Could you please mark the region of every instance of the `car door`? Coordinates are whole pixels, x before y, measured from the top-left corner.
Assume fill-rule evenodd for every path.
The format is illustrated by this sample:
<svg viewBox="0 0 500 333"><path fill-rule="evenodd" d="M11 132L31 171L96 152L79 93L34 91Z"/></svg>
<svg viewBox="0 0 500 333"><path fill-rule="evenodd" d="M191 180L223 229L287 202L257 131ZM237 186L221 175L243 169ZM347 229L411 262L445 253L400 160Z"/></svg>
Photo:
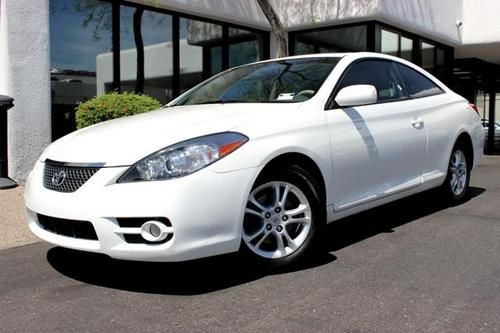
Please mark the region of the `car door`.
<svg viewBox="0 0 500 333"><path fill-rule="evenodd" d="M427 137L426 159L424 164L423 177L424 181L431 181L434 179L446 176L452 146L454 142L457 129L466 122L466 117L463 103L457 103L457 99L448 94L427 76L403 64L397 64L398 70L404 81L411 99L411 103L415 103L419 109L422 117L426 121L425 126Z"/></svg>
<svg viewBox="0 0 500 333"><path fill-rule="evenodd" d="M373 85L377 91L377 100L376 104L340 108L332 102L326 111L326 116L333 155L333 186L334 210L341 211L383 197L413 188L421 184L426 147L426 138L425 127L417 105L409 99L406 89L394 62L382 59L365 59L351 64L346 70L334 90L333 97L344 87L360 84Z"/></svg>

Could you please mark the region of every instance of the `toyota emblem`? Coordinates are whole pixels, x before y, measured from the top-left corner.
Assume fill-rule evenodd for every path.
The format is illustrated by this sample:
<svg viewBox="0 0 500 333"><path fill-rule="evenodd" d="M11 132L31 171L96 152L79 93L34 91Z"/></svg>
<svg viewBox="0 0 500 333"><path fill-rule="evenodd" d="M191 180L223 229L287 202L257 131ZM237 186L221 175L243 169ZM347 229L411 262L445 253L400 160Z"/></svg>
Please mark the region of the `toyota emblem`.
<svg viewBox="0 0 500 333"><path fill-rule="evenodd" d="M52 178L52 185L56 187L58 187L62 185L66 179L66 172L62 170L59 171L55 173L54 174Z"/></svg>

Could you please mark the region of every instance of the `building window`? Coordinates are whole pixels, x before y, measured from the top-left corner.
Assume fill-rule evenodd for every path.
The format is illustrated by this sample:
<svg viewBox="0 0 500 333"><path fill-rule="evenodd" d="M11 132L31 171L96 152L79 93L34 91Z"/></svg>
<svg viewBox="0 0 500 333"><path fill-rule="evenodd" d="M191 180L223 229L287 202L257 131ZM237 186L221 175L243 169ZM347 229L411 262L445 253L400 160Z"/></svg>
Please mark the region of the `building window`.
<svg viewBox="0 0 500 333"><path fill-rule="evenodd" d="M259 34L243 29L239 29L208 22L190 19L180 18L180 78L181 82L180 87L182 93L193 87L204 79L216 74L225 69L253 62L264 59L264 42Z"/></svg>
<svg viewBox="0 0 500 333"><path fill-rule="evenodd" d="M110 3L101 1L94 1L84 5L77 1L63 0L50 0L50 50L51 74L50 72L52 109L52 138L56 139L74 130L75 126L74 110L77 103L92 98L98 93L97 82L99 78L96 59L103 54L109 53L112 49L111 30L110 22L112 9Z"/></svg>
<svg viewBox="0 0 500 333"><path fill-rule="evenodd" d="M445 50L442 48L437 48L436 51L436 65L438 68L446 66L445 65Z"/></svg>
<svg viewBox="0 0 500 333"><path fill-rule="evenodd" d="M229 38L229 46L228 50L229 62L229 67L233 67L257 61L259 57L260 50L258 41L259 37L257 34L241 29L229 28L228 34Z"/></svg>
<svg viewBox="0 0 500 333"><path fill-rule="evenodd" d="M425 69L431 69L431 70L435 68L435 46L431 44L426 42L422 42L421 45L421 51L422 67Z"/></svg>
<svg viewBox="0 0 500 333"><path fill-rule="evenodd" d="M222 56L223 32L223 27L220 25L197 20L181 18L180 23L180 88L181 94L199 83L205 78L214 75L222 70ZM218 48L219 52L212 52L213 48Z"/></svg>
<svg viewBox="0 0 500 333"><path fill-rule="evenodd" d="M399 34L394 33L386 30L382 30L381 35L381 52L385 54L393 55L394 56L398 56L400 47L399 46L399 41L400 37Z"/></svg>
<svg viewBox="0 0 500 333"><path fill-rule="evenodd" d="M413 34L382 23L376 23L376 29L378 38L374 39L381 41L374 47L382 53L393 55L414 63L420 66L446 82L448 81L451 73L451 66L452 48L448 47L437 42L424 39L419 36Z"/></svg>
<svg viewBox="0 0 500 333"><path fill-rule="evenodd" d="M401 37L400 57L408 61L413 61L413 39L408 38L404 37Z"/></svg>
<svg viewBox="0 0 500 333"><path fill-rule="evenodd" d="M148 10L138 7L120 6L120 76L121 90L124 91L144 93L157 99L164 104L173 98L172 82L173 68L172 21L172 16ZM102 72L106 74L106 85L112 85L112 66L109 66L112 56L111 52L105 55L105 62L108 66L103 66Z"/></svg>
<svg viewBox="0 0 500 333"><path fill-rule="evenodd" d="M343 52L367 51L367 25L357 25L359 26L341 27L333 28L311 31L295 32L290 35L293 44L292 53L296 55L314 53Z"/></svg>
<svg viewBox="0 0 500 333"><path fill-rule="evenodd" d="M222 60L222 46L215 46L210 48L209 67L209 71L210 75L208 76L212 76L222 71L223 67Z"/></svg>
<svg viewBox="0 0 500 333"><path fill-rule="evenodd" d="M413 56L413 39L403 36L399 33L393 32L385 29L381 29L381 44L380 48L382 53L397 56L406 60L410 61L414 61Z"/></svg>
<svg viewBox="0 0 500 333"><path fill-rule="evenodd" d="M75 130L74 109L78 103L115 89L123 91L134 91L146 94L166 103L203 80L227 68L269 58L269 33L222 22L215 22L200 18L186 18L182 14L127 2L98 0L87 1L77 0L50 0L51 74L52 100L53 140Z"/></svg>

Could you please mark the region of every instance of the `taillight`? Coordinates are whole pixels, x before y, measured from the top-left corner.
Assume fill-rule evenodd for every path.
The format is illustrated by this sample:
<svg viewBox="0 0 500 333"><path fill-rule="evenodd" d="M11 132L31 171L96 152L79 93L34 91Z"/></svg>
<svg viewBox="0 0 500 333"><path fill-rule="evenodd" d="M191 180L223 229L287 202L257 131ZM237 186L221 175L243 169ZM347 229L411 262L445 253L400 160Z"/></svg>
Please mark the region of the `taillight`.
<svg viewBox="0 0 500 333"><path fill-rule="evenodd" d="M480 115L478 107L473 103L469 103L469 106L479 115Z"/></svg>

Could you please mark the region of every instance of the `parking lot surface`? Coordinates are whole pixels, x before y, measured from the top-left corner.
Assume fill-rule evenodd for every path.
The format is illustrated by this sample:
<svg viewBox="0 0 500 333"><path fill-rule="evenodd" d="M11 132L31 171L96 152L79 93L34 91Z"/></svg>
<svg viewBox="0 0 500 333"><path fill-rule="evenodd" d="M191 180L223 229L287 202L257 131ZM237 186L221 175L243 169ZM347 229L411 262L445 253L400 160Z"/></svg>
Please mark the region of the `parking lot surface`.
<svg viewBox="0 0 500 333"><path fill-rule="evenodd" d="M72 251L42 243L0 250L0 331L5 332L82 332L125 331L148 332L388 332L500 332L500 157L486 157L473 173L470 199L460 206L446 207L435 192L427 192L331 224L328 228L328 253L291 271L270 271L251 265L232 255L183 263L140 263L113 260L100 255Z"/></svg>

